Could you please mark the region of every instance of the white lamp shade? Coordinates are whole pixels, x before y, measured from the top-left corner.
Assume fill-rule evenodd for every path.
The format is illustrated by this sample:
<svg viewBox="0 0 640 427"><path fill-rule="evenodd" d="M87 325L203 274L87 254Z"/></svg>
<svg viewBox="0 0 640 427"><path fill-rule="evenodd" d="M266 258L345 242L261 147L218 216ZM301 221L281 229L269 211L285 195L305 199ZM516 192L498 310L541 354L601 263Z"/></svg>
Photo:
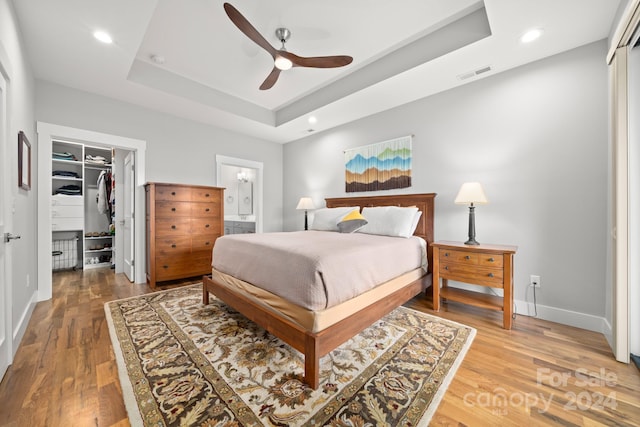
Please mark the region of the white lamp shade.
<svg viewBox="0 0 640 427"><path fill-rule="evenodd" d="M315 207L312 198L308 197L302 197L299 201L297 206L296 209L299 210L308 210L315 209Z"/></svg>
<svg viewBox="0 0 640 427"><path fill-rule="evenodd" d="M480 183L476 182L469 182L462 185L456 198L454 202L456 204L472 204L477 205L484 204L488 204L488 201L482 187Z"/></svg>

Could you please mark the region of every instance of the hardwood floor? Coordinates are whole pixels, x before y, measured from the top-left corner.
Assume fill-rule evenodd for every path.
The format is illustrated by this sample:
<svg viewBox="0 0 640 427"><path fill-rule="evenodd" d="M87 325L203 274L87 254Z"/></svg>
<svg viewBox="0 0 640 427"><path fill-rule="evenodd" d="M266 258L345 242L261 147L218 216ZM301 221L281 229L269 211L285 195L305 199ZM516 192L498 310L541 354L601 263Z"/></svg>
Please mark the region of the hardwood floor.
<svg viewBox="0 0 640 427"><path fill-rule="evenodd" d="M574 425L581 426L620 425L637 426L640 422L640 373L636 367L615 362L603 335L533 318L518 316L509 332L501 328L501 313L449 302L436 315L477 328L477 335L431 422L434 426L535 425ZM14 361L0 384L0 426L128 426L128 422L103 308L106 301L152 292L146 285L134 285L107 269L54 274L53 299L37 305ZM421 296L406 304L412 308L432 314L431 301ZM187 283L177 282L158 290Z"/></svg>

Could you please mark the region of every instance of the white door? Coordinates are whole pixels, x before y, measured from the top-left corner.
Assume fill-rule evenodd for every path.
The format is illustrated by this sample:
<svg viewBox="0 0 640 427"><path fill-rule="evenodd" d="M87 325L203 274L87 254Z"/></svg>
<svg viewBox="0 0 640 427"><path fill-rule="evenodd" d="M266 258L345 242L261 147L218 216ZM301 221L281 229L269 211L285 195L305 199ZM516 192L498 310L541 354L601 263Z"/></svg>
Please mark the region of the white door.
<svg viewBox="0 0 640 427"><path fill-rule="evenodd" d="M131 282L135 281L134 255L135 253L134 217L135 197L135 167L134 152L130 152L125 156L124 167L124 192L123 197L124 205L124 222L123 226L124 246L123 258L124 266L123 272Z"/></svg>
<svg viewBox="0 0 640 427"><path fill-rule="evenodd" d="M10 332L11 324L11 305L9 301L8 282L6 275L7 270L5 267L5 255L7 243L5 243L4 235L5 231L4 220L8 191L6 192L7 182L10 182L7 171L13 169L10 167L6 145L7 130L6 111L6 81L0 73L0 381L9 366L11 359L11 336Z"/></svg>

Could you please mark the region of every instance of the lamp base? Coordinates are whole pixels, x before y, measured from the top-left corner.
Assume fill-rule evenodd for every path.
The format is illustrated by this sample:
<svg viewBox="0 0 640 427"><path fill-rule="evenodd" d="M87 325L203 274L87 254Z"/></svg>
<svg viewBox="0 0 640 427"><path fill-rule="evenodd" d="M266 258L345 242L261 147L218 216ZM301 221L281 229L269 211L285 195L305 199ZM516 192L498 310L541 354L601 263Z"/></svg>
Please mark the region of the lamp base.
<svg viewBox="0 0 640 427"><path fill-rule="evenodd" d="M465 242L464 243L464 244L469 245L479 245L481 244L474 239L470 239Z"/></svg>

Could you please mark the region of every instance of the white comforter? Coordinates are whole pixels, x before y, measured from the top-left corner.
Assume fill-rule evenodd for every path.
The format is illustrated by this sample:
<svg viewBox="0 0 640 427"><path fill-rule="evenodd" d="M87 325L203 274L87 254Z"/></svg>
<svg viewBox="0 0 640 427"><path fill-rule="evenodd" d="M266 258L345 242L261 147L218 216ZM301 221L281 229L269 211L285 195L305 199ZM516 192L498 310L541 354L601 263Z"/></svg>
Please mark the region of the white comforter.
<svg viewBox="0 0 640 427"><path fill-rule="evenodd" d="M310 310L321 310L348 300L402 274L422 266L426 270L426 242L419 237L404 238L355 233L345 234L336 232L314 231L228 235L217 239L214 247L212 264L215 269L266 290Z"/></svg>

